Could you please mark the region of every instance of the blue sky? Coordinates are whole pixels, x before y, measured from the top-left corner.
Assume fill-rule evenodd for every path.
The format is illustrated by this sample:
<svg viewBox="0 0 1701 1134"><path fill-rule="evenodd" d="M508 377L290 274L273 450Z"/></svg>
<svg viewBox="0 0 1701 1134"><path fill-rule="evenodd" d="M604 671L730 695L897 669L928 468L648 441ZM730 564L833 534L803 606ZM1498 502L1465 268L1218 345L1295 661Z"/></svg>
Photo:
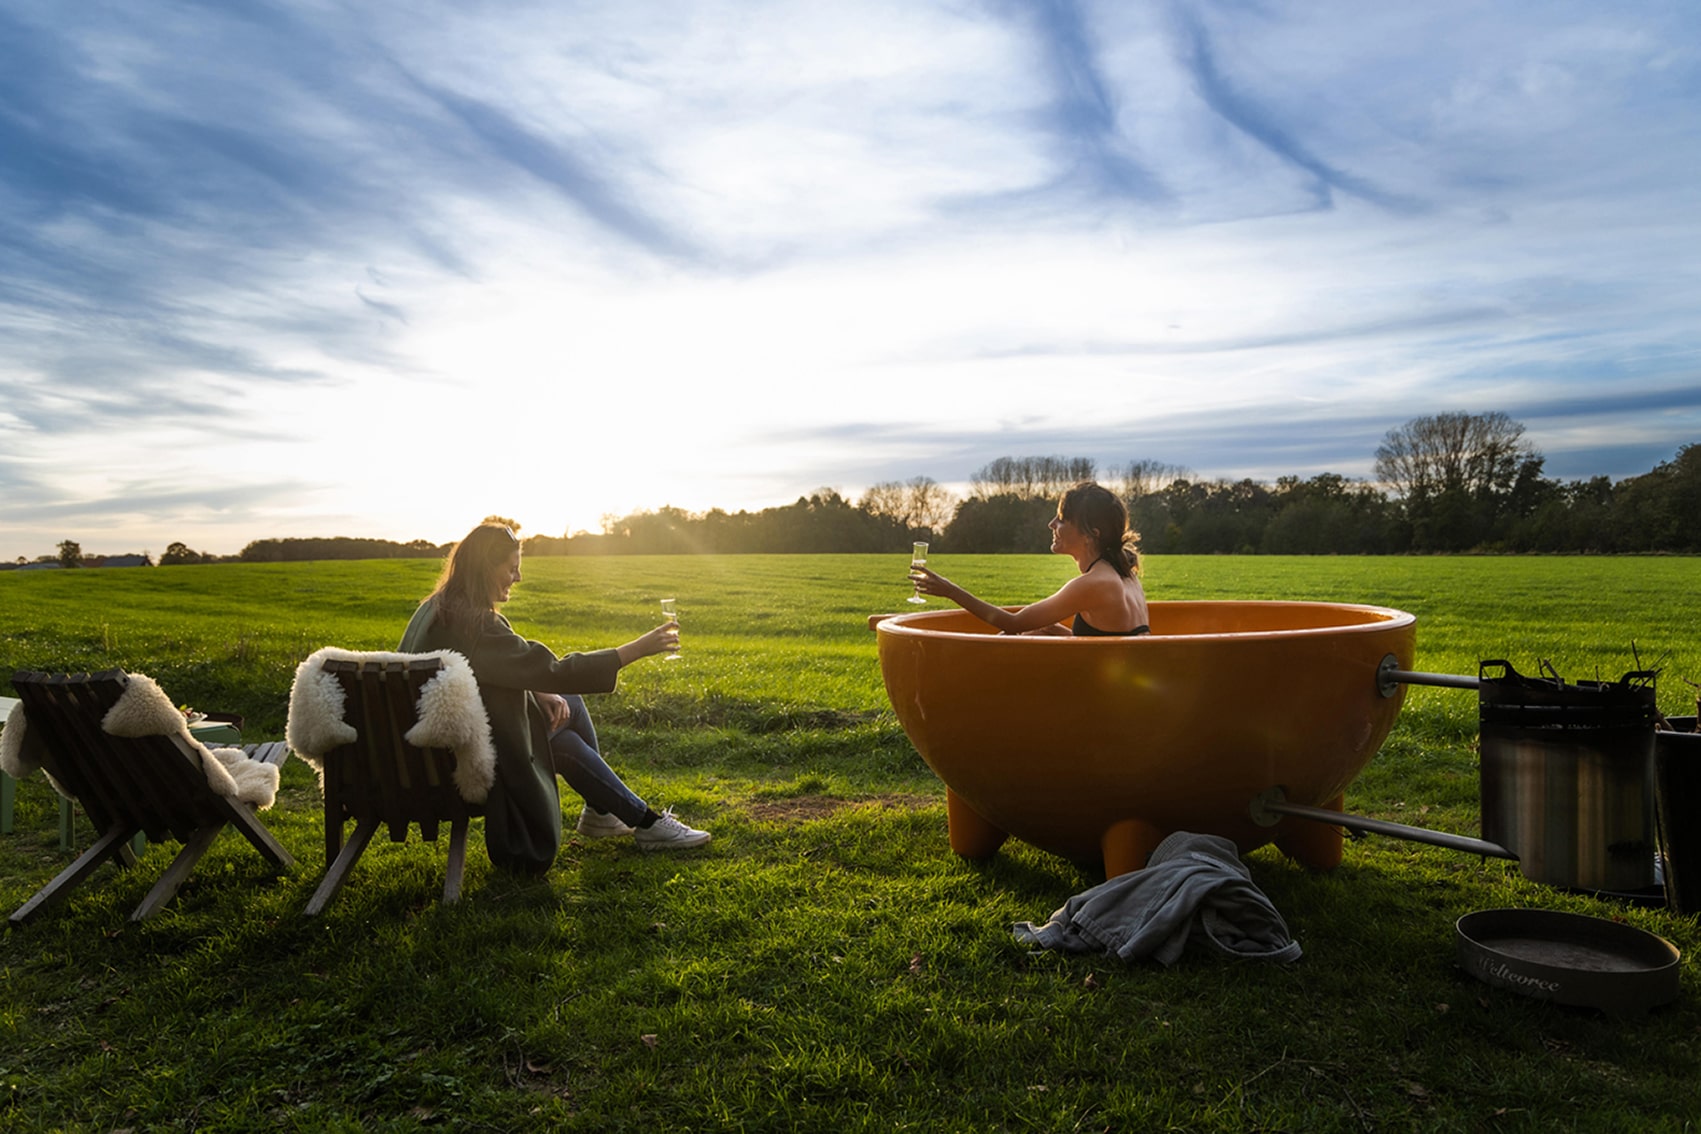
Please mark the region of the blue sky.
<svg viewBox="0 0 1701 1134"><path fill-rule="evenodd" d="M0 557L47 554L69 537L91 552L160 551L173 540L224 553L262 536L351 535L452 540L489 511L516 516L530 533L599 528L600 517L649 506L766 508L828 485L854 498L869 483L924 475L954 486L997 455L1086 456L1105 469L1145 458L1219 477L1369 473L1377 441L1411 416L1454 410L1510 413L1560 478L1643 473L1701 434L1701 8L1686 2L1068 2L1064 0L408 3L0 2Z"/></svg>

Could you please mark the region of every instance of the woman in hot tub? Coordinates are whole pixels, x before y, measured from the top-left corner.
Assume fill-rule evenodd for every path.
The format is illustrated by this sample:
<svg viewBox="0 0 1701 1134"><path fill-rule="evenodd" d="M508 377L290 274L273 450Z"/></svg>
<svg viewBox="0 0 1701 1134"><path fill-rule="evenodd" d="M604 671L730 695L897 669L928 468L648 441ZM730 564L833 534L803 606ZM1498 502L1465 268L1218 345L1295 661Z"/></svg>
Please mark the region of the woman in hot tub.
<svg viewBox="0 0 1701 1134"><path fill-rule="evenodd" d="M1082 482L1067 491L1060 501L1056 517L1049 523L1052 533L1051 552L1072 556L1080 573L1051 596L1011 611L988 603L925 566L911 572L920 593L945 598L1003 632L1087 636L1134 636L1149 633L1147 603L1139 577L1138 535L1129 528L1126 506L1116 494L1093 482Z"/></svg>

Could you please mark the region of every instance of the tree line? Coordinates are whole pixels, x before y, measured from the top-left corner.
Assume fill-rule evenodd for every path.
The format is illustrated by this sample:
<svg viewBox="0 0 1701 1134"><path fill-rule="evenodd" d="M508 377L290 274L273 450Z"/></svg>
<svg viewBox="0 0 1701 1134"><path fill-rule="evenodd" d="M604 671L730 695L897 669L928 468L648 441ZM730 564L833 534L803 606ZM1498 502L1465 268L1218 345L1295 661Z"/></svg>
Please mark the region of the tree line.
<svg viewBox="0 0 1701 1134"><path fill-rule="evenodd" d="M1701 552L1701 445L1689 444L1647 473L1614 481L1605 476L1565 481L1543 475L1544 456L1524 438L1525 427L1502 413L1447 413L1412 419L1387 433L1376 451L1372 482L1328 472L1305 478L1284 475L1275 481L1200 479L1186 468L1143 459L1101 470L1092 459L1054 456L1000 457L972 473L967 497L959 499L928 477L873 485L855 503L826 488L783 507L730 514L718 509L698 514L670 507L604 519L602 533L527 539L527 550L543 554L668 554L698 552L899 552L913 539L928 539L937 553L1042 553L1049 548L1048 522L1063 491L1080 480L1098 480L1122 494L1146 552L1181 554L1378 554L1475 552L1558 553Z"/></svg>
<svg viewBox="0 0 1701 1134"><path fill-rule="evenodd" d="M1525 439L1523 426L1502 413L1445 413L1412 419L1387 433L1375 453L1373 481L1356 480L1331 472L1266 481L1199 478L1186 468L1142 458L1101 470L1092 459L1054 456L999 457L972 473L963 499L928 477L874 484L854 501L827 487L789 504L755 511L692 513L672 506L603 518L602 532L528 536L522 542L528 555L731 553L897 553L914 540L928 540L936 553L1043 553L1049 546L1048 523L1064 490L1082 480L1097 480L1123 495L1145 552L1163 554L1378 554L1474 552L1583 553L1701 552L1701 444L1687 444L1647 473L1614 481L1605 476L1563 481L1543 475L1544 456ZM235 556L214 556L173 542L158 559L161 566L230 560L273 562L332 559L441 558L450 547L429 541L334 537L255 540ZM65 540L56 559L67 568L84 562L79 544Z"/></svg>

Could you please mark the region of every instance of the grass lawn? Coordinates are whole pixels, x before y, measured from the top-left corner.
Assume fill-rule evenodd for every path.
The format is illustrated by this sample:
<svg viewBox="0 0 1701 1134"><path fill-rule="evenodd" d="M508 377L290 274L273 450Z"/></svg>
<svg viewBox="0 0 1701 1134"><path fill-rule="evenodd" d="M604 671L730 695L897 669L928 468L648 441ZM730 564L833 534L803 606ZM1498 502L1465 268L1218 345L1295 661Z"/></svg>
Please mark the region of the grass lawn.
<svg viewBox="0 0 1701 1134"><path fill-rule="evenodd" d="M239 837L223 835L173 905L146 924L126 920L175 847L151 847L136 872L104 868L65 903L0 940L0 1130L220 1129L949 1130L1688 1130L1701 1110L1697 919L1534 886L1510 863L1385 838L1349 843L1342 868L1319 876L1262 848L1247 861L1306 953L1294 966L1236 963L1192 951L1174 968L1026 951L1008 933L1098 880L1089 870L1013 842L986 864L959 861L946 846L943 790L908 743L886 703L866 614L909 608L905 556L531 559L507 612L521 631L563 649L614 645L657 623L663 594L680 598L684 658L638 663L593 708L610 760L640 793L716 834L702 851L647 856L620 842L570 842L545 880L519 881L490 870L475 824L462 903L439 904L445 843L375 844L323 918L299 916L325 865L317 790L310 768L292 760L268 825L301 862L278 879ZM244 713L247 739L279 738L293 666L319 645L391 649L436 564L381 561L0 574L0 670L128 668L153 675L178 702ZM1701 673L1701 559L1155 557L1146 572L1152 598L1302 598L1387 604L1418 614L1418 669L1463 674L1496 657L1531 673L1543 658L1572 680L1658 667L1661 709L1692 714ZM1453 965L1453 922L1471 909L1528 905L1618 918L1666 937L1685 952L1679 1001L1634 1021L1549 1006L1476 983ZM1478 834L1474 696L1465 691L1415 687L1384 750L1347 793L1349 811L1471 835ZM19 783L15 833L0 837L0 906L11 911L63 867L51 792L38 778ZM935 557L934 566L995 601L1022 602L1053 590L1072 566L1060 557Z"/></svg>

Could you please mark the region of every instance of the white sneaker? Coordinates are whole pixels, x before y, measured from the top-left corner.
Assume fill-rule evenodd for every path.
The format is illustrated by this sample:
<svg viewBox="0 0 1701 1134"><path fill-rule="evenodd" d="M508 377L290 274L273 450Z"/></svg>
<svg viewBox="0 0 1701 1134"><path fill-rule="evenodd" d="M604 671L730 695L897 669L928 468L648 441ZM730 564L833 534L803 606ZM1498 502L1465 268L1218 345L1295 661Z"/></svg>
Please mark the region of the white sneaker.
<svg viewBox="0 0 1701 1134"><path fill-rule="evenodd" d="M667 849L685 849L699 846L711 841L711 833L689 827L677 819L669 807L649 828L640 827L634 830L635 845L644 850Z"/></svg>
<svg viewBox="0 0 1701 1134"><path fill-rule="evenodd" d="M578 833L588 838L606 838L623 836L632 834L634 829L612 814L596 812L587 806L582 809L577 824Z"/></svg>

